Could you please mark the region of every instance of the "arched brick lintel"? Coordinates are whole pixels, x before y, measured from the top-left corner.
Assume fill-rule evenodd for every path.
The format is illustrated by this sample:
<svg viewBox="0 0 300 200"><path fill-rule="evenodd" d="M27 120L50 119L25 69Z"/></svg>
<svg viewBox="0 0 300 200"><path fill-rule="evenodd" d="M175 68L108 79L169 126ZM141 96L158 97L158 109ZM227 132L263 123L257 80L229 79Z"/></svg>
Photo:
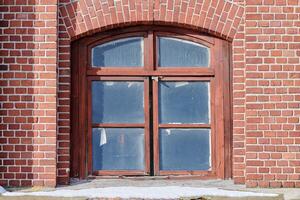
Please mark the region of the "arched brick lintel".
<svg viewBox="0 0 300 200"><path fill-rule="evenodd" d="M244 13L243 7L230 1L222 0L102 0L79 0L60 6L60 18L64 24L69 36L72 40L101 31L115 28L143 24L152 25L167 25L183 27L204 31L231 41L234 37Z"/></svg>

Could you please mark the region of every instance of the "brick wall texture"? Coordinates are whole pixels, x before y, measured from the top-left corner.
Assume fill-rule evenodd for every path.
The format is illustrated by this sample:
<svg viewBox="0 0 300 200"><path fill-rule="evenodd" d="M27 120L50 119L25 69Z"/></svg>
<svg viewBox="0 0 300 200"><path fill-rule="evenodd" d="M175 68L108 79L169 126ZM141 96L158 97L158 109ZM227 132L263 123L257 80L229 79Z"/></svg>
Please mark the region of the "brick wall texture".
<svg viewBox="0 0 300 200"><path fill-rule="evenodd" d="M70 151L70 130L71 50L70 45L74 40L106 30L144 24L167 25L189 28L220 37L232 43L232 85L233 125L232 138L233 154L232 179L239 184L245 184L249 187L300 187L300 59L300 0L100 0L0 0L0 148L0 185L9 186L53 186L69 183Z"/></svg>

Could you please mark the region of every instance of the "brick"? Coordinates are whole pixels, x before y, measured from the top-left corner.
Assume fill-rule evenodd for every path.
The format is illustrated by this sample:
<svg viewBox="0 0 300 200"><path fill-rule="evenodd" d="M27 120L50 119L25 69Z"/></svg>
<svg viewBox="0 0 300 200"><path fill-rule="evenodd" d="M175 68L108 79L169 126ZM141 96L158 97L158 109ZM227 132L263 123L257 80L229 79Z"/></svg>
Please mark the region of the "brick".
<svg viewBox="0 0 300 200"><path fill-rule="evenodd" d="M0 29L0 35L4 36L0 43L0 47L7 49L0 52L0 77L3 78L4 84L0 83L5 87L0 89L0 99L3 100L2 95L6 96L3 106L8 112L0 112L0 118L6 125L0 127L1 131L4 129L11 131L4 136L8 138L6 145L0 145L0 148L10 160L0 158L0 164L5 166L0 173L0 179L4 177L5 180L0 181L8 186L33 186L32 167L30 160L32 158L33 132L39 133L40 130L34 130L40 126L32 126L42 118L33 109L40 104L43 94L39 94L35 91L43 91L46 84L39 84L50 79L56 80L56 77L42 77L41 71L46 70L45 66L56 62L56 55L57 43L55 34L57 33L57 23L56 18L58 9L56 0L44 1L38 3L46 3L43 6L33 5L31 1L4 1L2 6L11 13L4 15L4 20ZM56 121L56 115L51 115L45 123L52 123ZM45 181L37 176L35 181L39 181L44 186L48 186ZM47 74L56 73L55 67L53 68L47 68ZM50 90L47 95L56 96L56 90ZM48 164L41 164L41 167L47 166ZM41 107L38 112L44 112ZM51 182L55 182L55 176ZM57 85L52 85L53 89ZM55 140L51 142L55 145ZM10 27L6 27L9 23ZM39 11L39 14L34 13ZM55 148L52 152L55 153ZM54 34L52 36L47 34ZM56 165L50 164L54 167Z"/></svg>

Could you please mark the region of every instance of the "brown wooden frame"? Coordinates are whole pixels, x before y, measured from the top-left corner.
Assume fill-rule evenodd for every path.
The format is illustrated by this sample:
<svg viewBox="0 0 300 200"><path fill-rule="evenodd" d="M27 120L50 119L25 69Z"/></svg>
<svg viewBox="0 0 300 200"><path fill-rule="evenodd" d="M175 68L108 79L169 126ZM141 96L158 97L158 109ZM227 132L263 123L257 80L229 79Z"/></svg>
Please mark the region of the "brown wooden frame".
<svg viewBox="0 0 300 200"><path fill-rule="evenodd" d="M105 128L144 128L144 138L145 144L144 142L145 162L145 170L104 170L92 171L92 159L88 159L88 174L101 175L117 175L115 174L122 175L149 175L150 171L150 159L149 161L150 155L150 132L149 109L149 82L148 78L142 77L112 77L104 76L106 77L98 76L90 76L86 79L88 79L88 94L87 99L88 97L88 104L92 106L91 89L91 85L92 81L139 81L144 82L144 111L145 117L144 115L145 123L123 123L125 124L117 123L93 123L91 118L92 114L91 106L89 106L87 119L88 123L88 138L87 142L88 144L88 148L87 153L89 158L92 158L92 128L100 127Z"/></svg>
<svg viewBox="0 0 300 200"><path fill-rule="evenodd" d="M91 175L148 175L150 171L150 145L144 145L148 146L145 157L148 157L145 171L110 171L92 172L91 166L91 127L108 127L112 126L117 127L145 127L145 142L149 144L150 138L150 129L149 110L148 112L145 124L91 124L91 110L90 84L91 80L144 80L148 88L145 87L145 95L149 89L149 83L146 79L151 76L155 76L162 80L195 80L210 81L211 85L211 124L183 125L176 125L179 127L198 128L211 128L212 154L212 169L208 171L159 171L157 161L158 157L158 127L172 127L169 125L159 125L157 115L157 102L155 102L155 92L153 101L154 111L153 115L154 147L154 171L155 175L183 176L209 178L230 178L232 173L231 168L232 128L231 123L231 100L230 51L231 47L229 43L221 39L189 30L169 27L151 26L139 26L98 33L93 36L83 38L72 43L72 110L71 114L72 118L71 131L71 177L85 178ZM185 67L179 68L157 67L157 62L155 44L155 40L156 36L164 36L185 39L207 46L210 50L210 66L205 68ZM113 40L122 38L140 36L144 38L144 52L146 52L144 59L144 67L139 68L135 67L129 68L92 68L90 64L91 50L94 46ZM157 90L157 82L153 80L153 91ZM145 103L145 107L150 105ZM215 116L215 111L219 112Z"/></svg>
<svg viewBox="0 0 300 200"><path fill-rule="evenodd" d="M216 149L213 147L216 147L217 135L214 129L215 125L215 89L213 77L164 77L157 81L153 81L153 120L154 146L153 151L154 149L154 169L155 175L199 175L212 176L210 177L216 176L216 169L215 165L216 161ZM208 124L163 124L159 123L159 119L158 114L159 114L158 107L158 81L187 81L208 82L210 85L210 100L211 98L210 105L210 123ZM159 128L209 128L211 131L211 170L204 171L198 170L173 170L169 171L165 170L159 170L159 151L160 153L159 146Z"/></svg>

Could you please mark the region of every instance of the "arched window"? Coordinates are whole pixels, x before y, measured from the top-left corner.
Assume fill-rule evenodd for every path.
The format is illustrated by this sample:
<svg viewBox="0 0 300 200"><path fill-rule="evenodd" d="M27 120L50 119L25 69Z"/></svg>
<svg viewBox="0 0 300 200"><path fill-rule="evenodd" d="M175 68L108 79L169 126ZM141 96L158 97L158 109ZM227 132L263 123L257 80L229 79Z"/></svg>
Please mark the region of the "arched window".
<svg viewBox="0 0 300 200"><path fill-rule="evenodd" d="M73 45L72 82L73 103L72 140L72 175L83 177L91 175L186 175L223 178L230 177L230 168L228 169L230 162L230 93L228 42L219 39L190 31L179 31L173 28L147 27L140 27L102 33L76 41Z"/></svg>

